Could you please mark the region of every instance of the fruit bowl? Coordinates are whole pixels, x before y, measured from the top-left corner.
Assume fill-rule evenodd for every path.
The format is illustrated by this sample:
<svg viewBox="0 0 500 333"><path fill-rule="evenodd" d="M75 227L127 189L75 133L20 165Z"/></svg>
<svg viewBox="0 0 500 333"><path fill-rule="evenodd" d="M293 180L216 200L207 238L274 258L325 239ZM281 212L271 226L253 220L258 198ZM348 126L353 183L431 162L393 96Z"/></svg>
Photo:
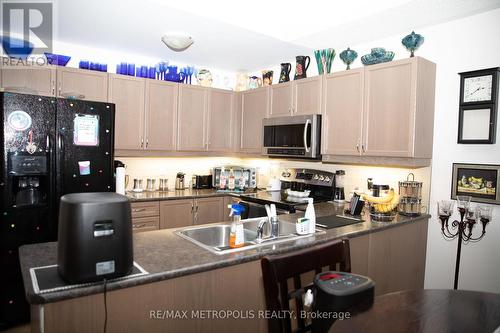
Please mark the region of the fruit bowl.
<svg viewBox="0 0 500 333"><path fill-rule="evenodd" d="M391 222L393 221L397 214L397 212L393 211L389 213L382 213L370 212L371 221L374 222Z"/></svg>
<svg viewBox="0 0 500 333"><path fill-rule="evenodd" d="M397 214L397 209L399 202L399 195L395 193L394 189L391 188L387 196L385 197L377 197L366 195L363 196L363 199L369 204L370 210L370 215L373 221L384 222L388 222L392 221Z"/></svg>

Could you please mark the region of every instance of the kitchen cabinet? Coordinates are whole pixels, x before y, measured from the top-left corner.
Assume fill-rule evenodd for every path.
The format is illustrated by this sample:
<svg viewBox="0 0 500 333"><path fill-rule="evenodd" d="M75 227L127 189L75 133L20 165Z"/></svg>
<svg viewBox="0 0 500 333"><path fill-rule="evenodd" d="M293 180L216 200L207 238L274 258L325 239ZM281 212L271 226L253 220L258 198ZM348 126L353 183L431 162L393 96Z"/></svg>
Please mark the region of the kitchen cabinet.
<svg viewBox="0 0 500 333"><path fill-rule="evenodd" d="M269 117L275 117L295 115L300 115L317 114L321 113L322 97L322 76L317 76L315 77L297 80L271 86L270 90L271 98Z"/></svg>
<svg viewBox="0 0 500 333"><path fill-rule="evenodd" d="M317 114L321 113L322 89L322 76L316 76L314 77L293 81L293 98L292 115L302 115Z"/></svg>
<svg viewBox="0 0 500 333"><path fill-rule="evenodd" d="M153 201L151 202L137 202L131 203L132 226L134 233L147 231L158 230L159 228L159 217L160 213L158 201Z"/></svg>
<svg viewBox="0 0 500 333"><path fill-rule="evenodd" d="M418 57L365 68L365 96L364 135L362 145L362 152L368 156L386 156L431 158L432 152L433 119L434 101L435 64Z"/></svg>
<svg viewBox="0 0 500 333"><path fill-rule="evenodd" d="M245 91L241 93L241 134L240 151L244 153L261 153L263 144L262 140L262 120L268 115L269 103L269 87L263 87L257 89Z"/></svg>
<svg viewBox="0 0 500 333"><path fill-rule="evenodd" d="M115 123L115 149L142 149L144 146L144 132L145 92L145 79L122 75L113 74L109 74L109 102L116 104Z"/></svg>
<svg viewBox="0 0 500 333"><path fill-rule="evenodd" d="M198 198L194 200L194 217L193 222L195 225L202 224L212 223L224 221L223 209L223 205L224 201L223 197L211 197L209 198Z"/></svg>
<svg viewBox="0 0 500 333"><path fill-rule="evenodd" d="M207 149L206 135L207 113L207 107L208 89L204 87L187 85L180 85L179 90L178 123L177 149L181 151L203 151Z"/></svg>
<svg viewBox="0 0 500 333"><path fill-rule="evenodd" d="M63 97L74 96L79 99L102 102L108 102L108 73L106 73L95 71L63 67L57 67L57 97Z"/></svg>
<svg viewBox="0 0 500 333"><path fill-rule="evenodd" d="M180 199L178 200L168 200L160 202L160 229L175 228L189 226L193 224L194 202L192 199Z"/></svg>
<svg viewBox="0 0 500 333"><path fill-rule="evenodd" d="M324 94L322 118L322 154L343 155L359 155L362 135L363 121L363 98L364 68L360 68L333 74L326 76L324 82Z"/></svg>
<svg viewBox="0 0 500 333"><path fill-rule="evenodd" d="M275 117L290 116L292 113L292 108L293 90L292 86L294 82L290 80L290 82L283 83L271 86L270 91L270 99L271 103L270 108L270 117Z"/></svg>
<svg viewBox="0 0 500 333"><path fill-rule="evenodd" d="M367 163L401 163L410 165L415 161L415 165L426 165L432 156L432 147L435 85L435 64L420 57L406 59L328 75L325 79L323 113L322 138L322 153L326 156L362 156ZM348 159L323 156L323 160L331 162L357 162L355 158Z"/></svg>
<svg viewBox="0 0 500 333"><path fill-rule="evenodd" d="M143 136L145 140L144 148L150 150L168 150L172 151L176 149L177 127L177 105L179 84L154 80L146 80L145 103L145 132Z"/></svg>
<svg viewBox="0 0 500 333"><path fill-rule="evenodd" d="M209 89L208 98L208 116L207 137L206 141L207 145L207 150L215 152L227 152L231 151L233 138L232 133L233 129L236 125L234 118L233 108L234 108L235 93L231 91L216 89Z"/></svg>
<svg viewBox="0 0 500 333"><path fill-rule="evenodd" d="M10 65L3 63L1 67L1 87L3 91L7 91L38 95L47 96L56 96L56 66L21 65Z"/></svg>

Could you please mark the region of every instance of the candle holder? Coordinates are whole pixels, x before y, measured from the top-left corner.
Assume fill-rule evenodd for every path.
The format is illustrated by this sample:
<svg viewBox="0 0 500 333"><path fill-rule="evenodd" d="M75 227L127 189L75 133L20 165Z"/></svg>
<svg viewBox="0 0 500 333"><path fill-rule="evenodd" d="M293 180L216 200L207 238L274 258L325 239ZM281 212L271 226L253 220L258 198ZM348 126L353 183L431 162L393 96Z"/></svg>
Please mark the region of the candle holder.
<svg viewBox="0 0 500 333"><path fill-rule="evenodd" d="M478 242L483 238L486 232L486 227L492 217L492 206L478 205L473 210L470 205L471 197L469 196L457 196L457 208L460 215L460 220L454 220L451 224L451 229L450 231L449 219L453 212L454 202L443 200L437 202L438 214L441 224L441 231L445 238L450 239L458 238L454 283L454 289L458 289L458 280L460 264L461 252L462 243L467 244L470 242ZM473 229L479 221L482 225L482 230L479 236L473 237Z"/></svg>

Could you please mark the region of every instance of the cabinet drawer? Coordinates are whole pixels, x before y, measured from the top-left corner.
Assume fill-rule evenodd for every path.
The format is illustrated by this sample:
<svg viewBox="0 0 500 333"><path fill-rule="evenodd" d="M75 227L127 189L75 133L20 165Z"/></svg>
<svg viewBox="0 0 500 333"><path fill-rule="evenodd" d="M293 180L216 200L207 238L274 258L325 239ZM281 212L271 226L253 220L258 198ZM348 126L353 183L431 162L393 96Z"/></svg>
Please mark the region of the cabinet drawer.
<svg viewBox="0 0 500 333"><path fill-rule="evenodd" d="M159 216L155 216L157 217L147 217L135 218L132 220L133 230L134 233L139 232L150 231L159 229Z"/></svg>
<svg viewBox="0 0 500 333"><path fill-rule="evenodd" d="M153 202L142 202L132 203L131 206L132 214L132 219L143 217L148 217L159 216L159 203L160 202L157 201Z"/></svg>

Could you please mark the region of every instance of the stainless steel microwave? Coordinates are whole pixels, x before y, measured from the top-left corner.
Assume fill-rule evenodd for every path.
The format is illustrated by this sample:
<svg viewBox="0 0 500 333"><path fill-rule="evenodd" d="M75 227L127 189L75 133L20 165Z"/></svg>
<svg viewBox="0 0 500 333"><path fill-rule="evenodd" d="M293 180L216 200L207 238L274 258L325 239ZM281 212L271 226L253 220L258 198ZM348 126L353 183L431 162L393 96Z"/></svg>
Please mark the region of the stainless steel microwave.
<svg viewBox="0 0 500 333"><path fill-rule="evenodd" d="M269 118L263 119L263 155L278 157L298 158L317 159L321 158L320 150L321 130L321 115L317 114L312 115L296 116Z"/></svg>

